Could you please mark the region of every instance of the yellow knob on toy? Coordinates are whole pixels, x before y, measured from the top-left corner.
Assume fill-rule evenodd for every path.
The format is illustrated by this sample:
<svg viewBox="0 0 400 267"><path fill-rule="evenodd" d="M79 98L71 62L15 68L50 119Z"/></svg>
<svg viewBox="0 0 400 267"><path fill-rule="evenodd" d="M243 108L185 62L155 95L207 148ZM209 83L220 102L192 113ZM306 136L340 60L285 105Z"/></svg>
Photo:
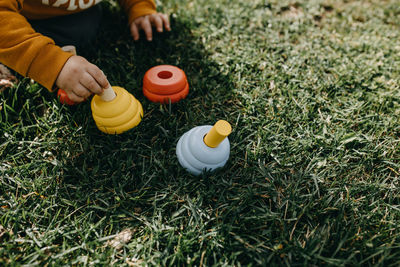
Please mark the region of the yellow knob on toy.
<svg viewBox="0 0 400 267"><path fill-rule="evenodd" d="M227 121L223 120L218 120L204 138L204 143L209 147L214 148L218 146L231 132L232 130L231 126Z"/></svg>
<svg viewBox="0 0 400 267"><path fill-rule="evenodd" d="M108 134L120 134L138 125L143 117L143 109L141 103L131 94L127 92L124 88L116 86L110 87L104 90L103 94L94 96L91 102L92 115L99 130Z"/></svg>

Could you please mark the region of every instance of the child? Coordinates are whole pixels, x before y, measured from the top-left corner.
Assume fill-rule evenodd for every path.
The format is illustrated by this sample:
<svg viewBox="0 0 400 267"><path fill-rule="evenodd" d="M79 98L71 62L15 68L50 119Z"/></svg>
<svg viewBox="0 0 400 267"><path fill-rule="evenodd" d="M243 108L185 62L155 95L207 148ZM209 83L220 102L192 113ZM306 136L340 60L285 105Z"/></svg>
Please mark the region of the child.
<svg viewBox="0 0 400 267"><path fill-rule="evenodd" d="M79 46L89 42L95 36L101 17L101 9L97 4L102 0L0 0L0 62L24 76L30 77L51 91L56 87L64 89L71 100L77 103L82 102L93 93L98 94L102 93L103 89L108 87L109 83L103 72L96 66L92 64L82 57L63 51L60 46L72 45ZM157 13L154 0L118 0L122 8L127 12L131 34L134 40L139 40L139 31L143 30L148 41L152 41L152 25L158 32L162 32L164 27L170 32L170 27L168 18L165 14Z"/></svg>

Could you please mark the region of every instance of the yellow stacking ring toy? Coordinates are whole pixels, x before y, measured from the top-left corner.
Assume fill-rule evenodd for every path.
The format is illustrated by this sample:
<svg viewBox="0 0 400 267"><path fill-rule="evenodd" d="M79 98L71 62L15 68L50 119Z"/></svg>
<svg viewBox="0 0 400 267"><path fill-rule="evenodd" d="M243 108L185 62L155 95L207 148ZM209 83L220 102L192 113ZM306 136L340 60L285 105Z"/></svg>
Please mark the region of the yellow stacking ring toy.
<svg viewBox="0 0 400 267"><path fill-rule="evenodd" d="M115 86L105 89L103 94L94 96L91 102L92 116L99 130L107 134L120 134L138 125L143 117L143 109L141 103L131 94L127 92L124 88Z"/></svg>

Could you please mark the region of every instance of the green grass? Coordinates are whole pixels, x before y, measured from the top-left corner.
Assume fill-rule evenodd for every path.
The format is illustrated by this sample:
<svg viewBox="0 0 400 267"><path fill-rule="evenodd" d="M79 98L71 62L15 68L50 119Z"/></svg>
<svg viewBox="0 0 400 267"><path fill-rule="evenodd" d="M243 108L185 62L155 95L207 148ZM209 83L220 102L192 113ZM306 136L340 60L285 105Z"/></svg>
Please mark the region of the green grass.
<svg viewBox="0 0 400 267"><path fill-rule="evenodd" d="M97 129L92 119L89 103L68 107L60 105L54 95L27 79L1 94L0 129L0 265L159 265L222 266L259 265L314 266L327 265L398 266L400 262L400 191L399 186L400 160L400 85L400 6L397 0L347 0L277 1L202 0L192 1L163 1L160 10L171 14L173 32L157 35L151 43L144 41L132 42L123 17L112 11L107 11L107 22L93 49L77 51L104 70L112 84L123 86L137 97L143 105L146 114L137 128L118 136L105 135ZM224 169L195 178L180 167L175 154L175 146L180 136L194 126L213 123L220 118L232 123L231 157ZM174 105L157 105L144 98L141 89L142 78L146 70L157 64L175 64L186 71L191 88L188 98ZM108 241L127 228L132 237L120 248L113 248Z"/></svg>

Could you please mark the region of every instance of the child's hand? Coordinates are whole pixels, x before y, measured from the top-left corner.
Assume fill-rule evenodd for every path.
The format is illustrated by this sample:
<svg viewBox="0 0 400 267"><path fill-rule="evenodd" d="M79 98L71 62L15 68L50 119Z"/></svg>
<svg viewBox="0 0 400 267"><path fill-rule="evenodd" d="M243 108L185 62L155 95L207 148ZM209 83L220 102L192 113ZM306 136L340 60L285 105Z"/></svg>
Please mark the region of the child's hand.
<svg viewBox="0 0 400 267"><path fill-rule="evenodd" d="M76 103L80 103L90 96L92 93L99 94L103 93L103 88L107 88L109 86L109 82L103 72L95 65L88 62L85 58L78 56L71 56L67 61L58 76L56 80L56 85L64 90L67 94L70 100Z"/></svg>
<svg viewBox="0 0 400 267"><path fill-rule="evenodd" d="M154 14L146 15L135 19L130 26L131 34L136 42L139 38L139 30L144 30L147 40L150 41L152 40L152 27L154 26L158 32L163 32L163 30L164 26L166 30L169 31L171 30L168 16L164 14L160 13L156 13Z"/></svg>

